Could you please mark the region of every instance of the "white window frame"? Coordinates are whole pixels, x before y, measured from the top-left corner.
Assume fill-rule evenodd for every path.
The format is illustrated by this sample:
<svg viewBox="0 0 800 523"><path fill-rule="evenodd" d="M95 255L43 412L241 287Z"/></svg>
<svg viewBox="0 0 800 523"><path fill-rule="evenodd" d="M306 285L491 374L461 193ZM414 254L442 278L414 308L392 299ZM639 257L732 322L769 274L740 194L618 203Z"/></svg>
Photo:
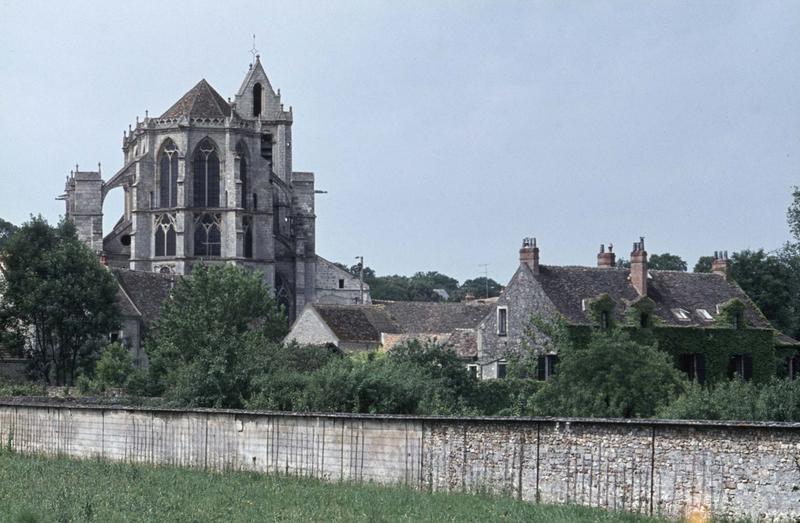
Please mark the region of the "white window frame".
<svg viewBox="0 0 800 523"><path fill-rule="evenodd" d="M696 312L699 317L705 321L709 321L709 322L714 320L713 316L705 309L701 308L697 308Z"/></svg>
<svg viewBox="0 0 800 523"><path fill-rule="evenodd" d="M676 308L671 311L676 318L681 321L690 321L691 319L689 311L686 310L682 308Z"/></svg>
<svg viewBox="0 0 800 523"><path fill-rule="evenodd" d="M468 373L472 373L474 370L474 375L477 379L481 379L481 370L480 365L476 364L468 364L467 367Z"/></svg>

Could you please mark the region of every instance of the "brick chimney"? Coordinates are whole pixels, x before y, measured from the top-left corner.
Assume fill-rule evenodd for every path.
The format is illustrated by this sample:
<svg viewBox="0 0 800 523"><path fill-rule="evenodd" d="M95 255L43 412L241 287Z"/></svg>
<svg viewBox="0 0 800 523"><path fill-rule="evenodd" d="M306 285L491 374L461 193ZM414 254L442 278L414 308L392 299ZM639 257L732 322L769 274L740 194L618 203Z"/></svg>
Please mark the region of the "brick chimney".
<svg viewBox="0 0 800 523"><path fill-rule="evenodd" d="M647 260L647 253L644 244L644 237L640 237L640 241L633 244L633 249L630 256L630 281L640 296L647 296L647 291L648 267Z"/></svg>
<svg viewBox="0 0 800 523"><path fill-rule="evenodd" d="M520 259L520 263L528 266L533 273L533 274L538 275L540 271L539 268L539 250L536 243L536 238L524 238L522 247L519 252Z"/></svg>
<svg viewBox="0 0 800 523"><path fill-rule="evenodd" d="M729 272L729 263L728 255L727 251L715 251L714 256L711 267L712 273L717 274L727 279Z"/></svg>
<svg viewBox="0 0 800 523"><path fill-rule="evenodd" d="M608 246L608 251L606 252L604 243L600 245L600 250L597 256L597 268L614 268L616 263L615 255L613 252L613 244L610 243Z"/></svg>

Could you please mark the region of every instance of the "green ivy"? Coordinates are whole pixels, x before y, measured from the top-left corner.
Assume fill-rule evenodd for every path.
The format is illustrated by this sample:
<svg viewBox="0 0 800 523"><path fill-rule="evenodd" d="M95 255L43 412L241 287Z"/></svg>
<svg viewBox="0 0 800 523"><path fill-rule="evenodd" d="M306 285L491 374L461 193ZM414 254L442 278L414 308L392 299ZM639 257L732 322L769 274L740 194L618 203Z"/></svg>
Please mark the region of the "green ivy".
<svg viewBox="0 0 800 523"><path fill-rule="evenodd" d="M742 329L746 327L744 316L745 305L742 301L736 298L733 298L720 305L720 312L716 320L717 326L735 328L738 322L738 328Z"/></svg>
<svg viewBox="0 0 800 523"><path fill-rule="evenodd" d="M653 328L659 322L654 313L656 304L651 298L644 296L630 303L625 313L625 325L629 327L638 327ZM642 325L642 316L646 314L646 319L644 325Z"/></svg>
<svg viewBox="0 0 800 523"><path fill-rule="evenodd" d="M607 314L608 321L607 328L612 330L616 325L616 323L613 312L615 307L615 302L607 293L603 293L595 298L588 300L587 307L588 314L594 325L601 326L603 314Z"/></svg>

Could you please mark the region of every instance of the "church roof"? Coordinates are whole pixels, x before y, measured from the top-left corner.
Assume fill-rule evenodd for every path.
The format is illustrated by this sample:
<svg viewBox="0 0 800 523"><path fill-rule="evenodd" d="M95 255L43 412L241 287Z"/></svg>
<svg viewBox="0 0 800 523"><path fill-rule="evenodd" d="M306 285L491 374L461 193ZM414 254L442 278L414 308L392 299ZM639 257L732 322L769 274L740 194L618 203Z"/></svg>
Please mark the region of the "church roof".
<svg viewBox="0 0 800 523"><path fill-rule="evenodd" d="M186 116L192 118L223 118L231 115L231 107L219 93L204 79L203 79L185 94L162 115L161 118L178 118L182 116Z"/></svg>
<svg viewBox="0 0 800 523"><path fill-rule="evenodd" d="M157 320L163 304L170 295L174 281L172 277L150 272L121 269L112 269L120 285L120 292L118 292L118 302L123 316L141 317L145 325L150 325Z"/></svg>

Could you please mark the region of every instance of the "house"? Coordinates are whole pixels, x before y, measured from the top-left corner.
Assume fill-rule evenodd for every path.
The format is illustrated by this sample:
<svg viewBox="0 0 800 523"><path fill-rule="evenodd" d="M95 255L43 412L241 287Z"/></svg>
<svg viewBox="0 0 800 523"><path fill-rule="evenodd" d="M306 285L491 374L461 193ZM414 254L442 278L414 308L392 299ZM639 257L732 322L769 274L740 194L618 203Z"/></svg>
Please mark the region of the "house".
<svg viewBox="0 0 800 523"><path fill-rule="evenodd" d="M478 300L468 303L410 302L375 301L371 304L351 305L323 304L310 304L306 306L292 326L285 339L286 343L295 342L308 345L335 346L346 352L358 352L382 349L387 350L410 339L429 340L445 345L456 351L465 361L472 362L477 358L477 326L493 309L491 305Z"/></svg>
<svg viewBox="0 0 800 523"><path fill-rule="evenodd" d="M593 329L620 326L630 331L635 338L657 341L660 348L672 355L677 366L698 382L713 381L736 375L762 382L776 374L776 361L787 365L790 376L795 376L800 366L800 343L774 329L758 308L728 274L729 262L725 253L716 253L711 273L649 270L643 238L634 245L630 257L630 268L617 268L613 248L601 246L596 267L552 266L540 264L540 252L535 239L526 238L519 252L520 266L498 299L493 311L478 326L477 360L483 378L504 377L509 357L529 348L537 358L539 377L545 379L555 372L558 356L547 342L546 336L532 324L532 317L548 321L559 318L565 320L571 337L578 342L587 337Z"/></svg>

